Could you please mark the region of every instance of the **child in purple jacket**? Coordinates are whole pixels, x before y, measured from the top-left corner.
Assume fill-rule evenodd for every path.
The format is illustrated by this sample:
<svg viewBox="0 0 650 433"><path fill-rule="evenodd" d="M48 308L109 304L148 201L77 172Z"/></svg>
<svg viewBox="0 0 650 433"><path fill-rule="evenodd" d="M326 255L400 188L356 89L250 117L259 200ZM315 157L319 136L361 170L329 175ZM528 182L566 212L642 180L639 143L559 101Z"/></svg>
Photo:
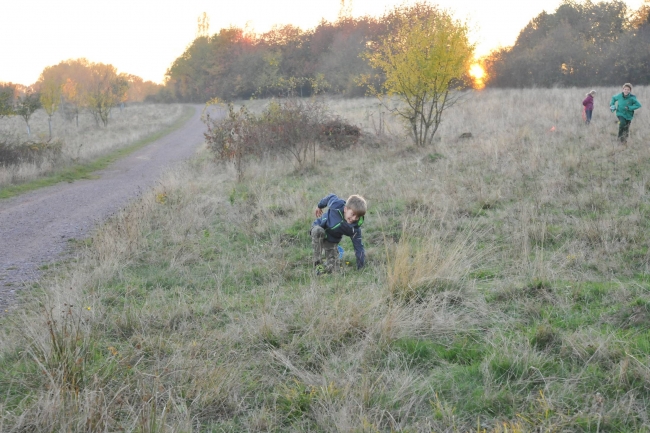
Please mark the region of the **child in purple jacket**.
<svg viewBox="0 0 650 433"><path fill-rule="evenodd" d="M586 98L583 100L582 105L584 106L585 114L585 121L587 125L589 125L591 121L594 104L594 96L596 93L595 89L590 91L590 92L586 94Z"/></svg>

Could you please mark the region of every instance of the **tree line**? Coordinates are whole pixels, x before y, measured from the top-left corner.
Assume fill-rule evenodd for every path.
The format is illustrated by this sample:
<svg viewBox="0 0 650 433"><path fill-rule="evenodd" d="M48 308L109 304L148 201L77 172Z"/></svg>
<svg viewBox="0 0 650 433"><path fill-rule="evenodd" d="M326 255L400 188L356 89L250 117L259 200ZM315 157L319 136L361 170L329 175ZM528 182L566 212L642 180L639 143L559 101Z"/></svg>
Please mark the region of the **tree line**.
<svg viewBox="0 0 650 433"><path fill-rule="evenodd" d="M216 98L223 100L246 99L254 97L288 96L308 96L318 92L352 97L365 96L372 85L379 86L387 79L384 72L370 63L368 54L374 52L382 41L396 34L402 26L404 7L398 7L379 17L360 17L340 16L336 22L321 21L314 29L304 30L292 25L278 26L267 32L259 35L237 27L222 29L210 36L205 33L205 17L199 19L199 35L173 63L166 73L166 83L159 96L160 101L204 102ZM436 6L420 1L411 7L412 19L416 21L423 16L440 12Z"/></svg>
<svg viewBox="0 0 650 433"><path fill-rule="evenodd" d="M56 65L46 67L42 72L37 82L30 86L11 83L0 83L0 117L18 115L26 121L28 135L30 132L29 119L36 110L43 108L48 116L51 136L51 118L60 109L66 119L78 123L78 116L82 110L88 111L94 118L98 126L108 124L111 110L118 105L128 102L140 102L158 93L161 86L131 74L119 73L113 65L101 63L94 63L82 58L63 61Z"/></svg>
<svg viewBox="0 0 650 433"><path fill-rule="evenodd" d="M166 72L166 84L159 97L163 100L190 102L203 102L216 98L227 100L289 95L305 96L324 92L352 97L365 95L365 86L358 82L360 75L373 73L372 67L361 56L372 42L378 40L389 31L390 23L385 20L368 17L356 18L342 17L335 22L322 21L316 28L306 31L292 25L278 26L265 33L258 35L236 27L222 29L211 36L203 35L196 38Z"/></svg>
<svg viewBox="0 0 650 433"><path fill-rule="evenodd" d="M521 31L513 46L493 51L483 62L487 75L486 85L494 87L527 87L619 85L624 82L650 84L650 1L635 11L628 8L624 2L617 0L594 3L590 1L580 2L566 0L552 13L542 12L530 21Z"/></svg>
<svg viewBox="0 0 650 433"><path fill-rule="evenodd" d="M387 30L378 40L363 44L363 51L356 56L370 64L369 73L351 77L356 87L366 87L368 92L378 97L385 109L402 118L415 145L420 146L431 144L442 118L443 111L457 101L457 91L467 86L467 72L474 55L474 46L469 42L467 25L453 18L449 13L427 3L398 6L385 16L384 25ZM243 163L250 157L261 157L291 154L301 166L311 152L314 164L316 143L335 149L343 149L345 144L358 139L360 131L342 119L329 119L322 107L316 101L302 105L299 98L290 98L281 103L274 103L259 118L243 109L236 113L230 103L228 119L207 119L208 131L205 135L209 146L220 159L233 161L241 177ZM302 81L298 81L284 89L274 82L268 87L258 88L258 92L295 92L304 82L309 92L317 92L317 86L327 85L326 78L318 77L312 78ZM218 97L208 102L212 104L220 102ZM394 104L397 99L403 104Z"/></svg>
<svg viewBox="0 0 650 433"><path fill-rule="evenodd" d="M323 21L312 30L303 30L291 25L280 26L260 35L235 27L223 29L210 36L204 30L171 65L166 74L166 84L156 98L166 101L203 102L215 98L226 100L287 95L307 96L319 92L355 97L367 94L368 84L358 77L372 76L379 85L386 78L382 70L373 67L363 55L395 30L395 14L389 12L380 17L341 17L335 22ZM630 11L622 1L582 2L567 0L552 13L542 12L523 28L514 46L495 50L481 62L487 72L486 85L494 87L572 86L614 85L623 80L641 84L650 83L650 6L645 5L637 11Z"/></svg>

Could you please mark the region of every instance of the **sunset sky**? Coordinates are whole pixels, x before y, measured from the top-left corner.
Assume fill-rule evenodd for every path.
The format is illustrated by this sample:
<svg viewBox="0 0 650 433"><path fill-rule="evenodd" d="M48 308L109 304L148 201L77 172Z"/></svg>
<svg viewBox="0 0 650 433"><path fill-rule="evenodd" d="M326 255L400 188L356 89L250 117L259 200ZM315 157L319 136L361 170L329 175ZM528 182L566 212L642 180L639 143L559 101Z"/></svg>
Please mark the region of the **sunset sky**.
<svg viewBox="0 0 650 433"><path fill-rule="evenodd" d="M2 23L0 27L0 82L11 82L29 85L37 80L44 67L56 64L63 60L84 57L91 61L113 64L121 72L137 75L146 80L162 82L167 69L195 37L198 17L204 12L208 13L211 34L231 25L242 27L247 26L260 34L275 25L292 24L305 30L313 28L323 19L335 22L340 9L340 0L240 0L236 1L216 0L187 0L176 2L145 0L114 0L107 2L80 0L11 0L2 4ZM561 0L524 1L520 0L440 0L433 3L451 11L456 18L466 20L473 30L471 36L477 44L477 54L481 55L500 45L508 46L513 44L519 32L529 20L544 10L551 13L561 4ZM403 2L390 0L351 0L352 15L356 17L366 15L377 16ZM627 6L635 10L643 4L643 0L626 0Z"/></svg>

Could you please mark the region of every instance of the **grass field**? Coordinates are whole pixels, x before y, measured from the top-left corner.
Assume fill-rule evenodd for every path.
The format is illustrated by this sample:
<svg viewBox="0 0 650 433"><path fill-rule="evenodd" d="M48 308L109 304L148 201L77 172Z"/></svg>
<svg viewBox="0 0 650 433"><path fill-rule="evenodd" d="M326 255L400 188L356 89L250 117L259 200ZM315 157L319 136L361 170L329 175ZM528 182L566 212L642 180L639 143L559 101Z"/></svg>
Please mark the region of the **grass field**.
<svg viewBox="0 0 650 433"><path fill-rule="evenodd" d="M52 267L50 275L29 291L23 291L23 303L0 317L0 431L276 432L650 432L650 194L650 115L646 106L636 114L627 148L617 145L615 117L606 109L614 88L598 90L592 126L582 125L580 103L589 89L490 90L469 94L446 114L434 147L413 148L397 122L386 114L379 131L379 108L374 100L331 100L331 109L366 129L362 144L344 153L319 151L317 165L297 169L290 160L250 161L239 184L232 167L214 163L207 151L164 176L154 190L97 230L78 250L77 260ZM309 229L317 201L331 191L344 197L355 192L368 198L369 210L364 227L368 266L357 272L350 240L343 239L344 263L341 273L317 278L312 271ZM650 104L649 89L635 88L640 103ZM471 131L472 139L458 138Z"/></svg>

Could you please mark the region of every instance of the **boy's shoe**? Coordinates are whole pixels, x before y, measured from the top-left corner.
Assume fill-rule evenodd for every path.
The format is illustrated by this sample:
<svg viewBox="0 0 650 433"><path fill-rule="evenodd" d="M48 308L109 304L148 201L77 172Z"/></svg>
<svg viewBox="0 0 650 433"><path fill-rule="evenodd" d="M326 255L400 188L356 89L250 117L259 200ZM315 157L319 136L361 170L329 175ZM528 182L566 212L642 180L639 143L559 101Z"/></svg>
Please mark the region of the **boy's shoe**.
<svg viewBox="0 0 650 433"><path fill-rule="evenodd" d="M321 264L319 264L315 266L315 272L317 276L323 275L323 274L327 273L325 266Z"/></svg>

